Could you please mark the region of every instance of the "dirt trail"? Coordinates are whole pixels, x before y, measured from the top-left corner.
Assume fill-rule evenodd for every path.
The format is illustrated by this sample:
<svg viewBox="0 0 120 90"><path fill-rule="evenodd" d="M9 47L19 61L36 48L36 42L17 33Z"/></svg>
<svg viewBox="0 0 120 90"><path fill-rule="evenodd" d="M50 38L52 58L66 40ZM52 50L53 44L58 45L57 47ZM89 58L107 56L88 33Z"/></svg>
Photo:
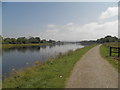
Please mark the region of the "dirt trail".
<svg viewBox="0 0 120 90"><path fill-rule="evenodd" d="M67 82L66 87L67 88L118 88L118 72L105 60L100 56L100 52L99 51L100 45L99 45L95 47L90 50L82 57L80 61L78 61L73 70L70 77Z"/></svg>

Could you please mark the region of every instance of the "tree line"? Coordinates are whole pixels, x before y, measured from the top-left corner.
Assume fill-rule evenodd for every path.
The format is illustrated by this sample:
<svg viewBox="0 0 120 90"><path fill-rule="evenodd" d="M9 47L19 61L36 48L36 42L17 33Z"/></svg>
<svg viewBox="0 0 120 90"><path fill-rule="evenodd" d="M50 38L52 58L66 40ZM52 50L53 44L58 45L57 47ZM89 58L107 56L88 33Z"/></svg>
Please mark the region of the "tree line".
<svg viewBox="0 0 120 90"><path fill-rule="evenodd" d="M28 38L24 37L12 38L3 38L1 35L0 38L1 43L6 44L32 44L45 43L55 43L57 41L52 40L40 39L40 37L32 37Z"/></svg>
<svg viewBox="0 0 120 90"><path fill-rule="evenodd" d="M63 43L61 41L49 40L44 39L40 39L40 37L32 37L28 38L24 37L12 38L3 38L1 35L0 38L0 43L7 44L32 44L45 43L57 43L55 44ZM103 38L102 38L95 40L91 40L85 41L87 40L78 42L78 43L85 44L83 45L88 44L86 45L91 44L100 43L113 42L120 42L120 39L115 36L114 37L109 35L107 36L106 36Z"/></svg>
<svg viewBox="0 0 120 90"><path fill-rule="evenodd" d="M106 37L102 38L95 40L90 40L86 41L85 39L85 41L81 41L80 43L86 45L90 44L89 45L91 44L100 43L115 42L120 42L120 39L115 36L113 36L107 35L109 36L104 36Z"/></svg>
<svg viewBox="0 0 120 90"><path fill-rule="evenodd" d="M120 40L120 39L115 36L113 37L109 35L103 38L97 39L96 41L97 43L101 43L114 42L119 42Z"/></svg>

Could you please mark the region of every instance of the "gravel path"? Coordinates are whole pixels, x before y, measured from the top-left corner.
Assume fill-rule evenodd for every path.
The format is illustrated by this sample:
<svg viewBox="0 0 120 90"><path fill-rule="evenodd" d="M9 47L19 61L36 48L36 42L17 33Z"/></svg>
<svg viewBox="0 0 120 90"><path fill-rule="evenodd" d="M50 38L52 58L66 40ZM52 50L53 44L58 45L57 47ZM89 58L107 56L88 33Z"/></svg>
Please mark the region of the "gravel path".
<svg viewBox="0 0 120 90"><path fill-rule="evenodd" d="M118 88L118 73L107 61L103 59L100 55L99 49L100 45L97 46L88 51L81 59L81 60L78 61L73 70L70 77L69 78L66 85L66 88Z"/></svg>

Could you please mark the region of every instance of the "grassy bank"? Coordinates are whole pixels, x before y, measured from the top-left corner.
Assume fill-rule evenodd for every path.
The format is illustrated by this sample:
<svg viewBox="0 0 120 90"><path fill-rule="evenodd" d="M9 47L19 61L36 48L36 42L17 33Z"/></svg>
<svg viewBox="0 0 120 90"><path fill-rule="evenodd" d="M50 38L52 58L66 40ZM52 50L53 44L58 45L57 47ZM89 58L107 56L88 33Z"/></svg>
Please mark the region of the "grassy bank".
<svg viewBox="0 0 120 90"><path fill-rule="evenodd" d="M113 68L114 66L119 73L120 71L120 67L118 67L120 64L119 62L118 64L118 59L117 61L115 57L110 57L109 54L109 50L108 46L102 45L100 48L100 52L102 57L106 59L111 65L112 63Z"/></svg>
<svg viewBox="0 0 120 90"><path fill-rule="evenodd" d="M1 47L2 45L2 48L10 48L15 47L28 46L36 46L45 45L49 45L51 43L42 43L38 44L0 44Z"/></svg>
<svg viewBox="0 0 120 90"><path fill-rule="evenodd" d="M59 55L55 58L51 59L46 62L41 63L41 64L37 62L35 62L36 65L32 67L24 69L25 70L15 71L15 72L10 75L12 76L10 76L3 81L3 88L64 88L65 86L66 81L67 79L70 75L70 73L74 66L77 61L90 49L96 45L91 45L93 46L89 46L79 49L78 49L75 51L70 51L67 53L63 55L61 54Z"/></svg>
<svg viewBox="0 0 120 90"><path fill-rule="evenodd" d="M120 42L112 42L108 43L104 43L105 46L118 47L120 46Z"/></svg>

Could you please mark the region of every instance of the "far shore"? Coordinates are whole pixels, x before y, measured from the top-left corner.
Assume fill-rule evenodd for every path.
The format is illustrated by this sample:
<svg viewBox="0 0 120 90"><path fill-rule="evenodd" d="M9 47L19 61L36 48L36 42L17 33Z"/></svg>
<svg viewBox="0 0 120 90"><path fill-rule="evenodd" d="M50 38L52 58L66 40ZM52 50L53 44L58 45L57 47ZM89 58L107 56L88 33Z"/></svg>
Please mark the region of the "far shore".
<svg viewBox="0 0 120 90"><path fill-rule="evenodd" d="M40 43L36 44L0 44L0 48L10 48L14 47L27 46L39 46L46 45L50 45L52 43Z"/></svg>

